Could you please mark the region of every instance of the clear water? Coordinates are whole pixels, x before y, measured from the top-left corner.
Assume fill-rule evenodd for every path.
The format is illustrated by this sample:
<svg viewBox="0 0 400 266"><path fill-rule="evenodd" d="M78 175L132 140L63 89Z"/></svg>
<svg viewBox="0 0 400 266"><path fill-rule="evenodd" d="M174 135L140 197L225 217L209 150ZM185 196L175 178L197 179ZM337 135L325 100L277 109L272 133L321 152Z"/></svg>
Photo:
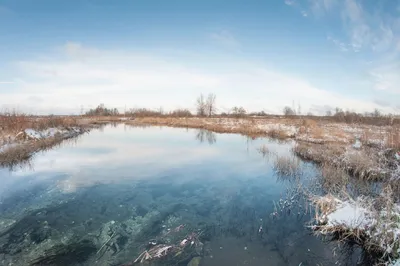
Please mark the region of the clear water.
<svg viewBox="0 0 400 266"><path fill-rule="evenodd" d="M144 251L158 245L174 246L160 259L149 259L144 265L356 265L351 256L338 254L335 243L324 242L312 235L305 225L312 218L300 201L295 203L296 207L282 212L276 217L272 215L277 202L283 199L291 183L275 174L271 161L262 156L257 149L264 144L272 151L280 155L290 155L291 143L279 143L266 139L250 140L242 136L230 134L217 134L205 131L155 127L141 128L120 125L92 131L73 142L35 156L29 168L25 167L11 172L7 169L0 169L0 196L0 265L130 265ZM315 174L314 166L302 163L305 176ZM201 257L200 264L196 264L194 257ZM187 243L181 243L185 239L189 239Z"/></svg>

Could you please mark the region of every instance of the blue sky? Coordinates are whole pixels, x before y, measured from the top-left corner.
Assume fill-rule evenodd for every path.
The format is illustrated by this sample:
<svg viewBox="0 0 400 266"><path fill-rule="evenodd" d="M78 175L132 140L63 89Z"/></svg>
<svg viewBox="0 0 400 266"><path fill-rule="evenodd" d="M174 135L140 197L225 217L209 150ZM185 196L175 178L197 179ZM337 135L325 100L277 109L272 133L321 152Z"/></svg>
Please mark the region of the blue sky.
<svg viewBox="0 0 400 266"><path fill-rule="evenodd" d="M196 97L201 93L216 93L219 111L227 111L235 105L241 105L250 111L263 110L278 114L285 105L300 104L303 112L322 113L337 106L347 109L363 112L377 108L385 112L400 112L400 0L328 0L214 1L156 1L122 0L118 1L0 0L0 108L5 109L15 108L22 111L36 113L79 113L82 107L87 109L101 103L118 108L143 107L171 109L178 108L193 109Z"/></svg>

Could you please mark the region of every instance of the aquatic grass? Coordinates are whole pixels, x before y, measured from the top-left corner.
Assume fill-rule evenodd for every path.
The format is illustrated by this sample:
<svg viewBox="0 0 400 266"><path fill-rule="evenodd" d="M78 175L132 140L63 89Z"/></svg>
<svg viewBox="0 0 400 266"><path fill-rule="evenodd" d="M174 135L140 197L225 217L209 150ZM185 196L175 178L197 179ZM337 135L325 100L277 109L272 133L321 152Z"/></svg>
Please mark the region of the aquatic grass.
<svg viewBox="0 0 400 266"><path fill-rule="evenodd" d="M264 158L269 159L272 155L276 156L276 153L273 151L269 149L267 145L263 144L262 146L257 149L257 150L263 157Z"/></svg>
<svg viewBox="0 0 400 266"><path fill-rule="evenodd" d="M326 163L321 166L321 175L320 175L322 187L326 193L340 193L347 186L349 182L349 178L350 178L347 172L342 168L333 166L334 165L326 164Z"/></svg>
<svg viewBox="0 0 400 266"><path fill-rule="evenodd" d="M300 162L297 158L293 157L285 156L277 156L274 162L273 168L278 175L281 175L291 177L300 177L301 173L301 169Z"/></svg>

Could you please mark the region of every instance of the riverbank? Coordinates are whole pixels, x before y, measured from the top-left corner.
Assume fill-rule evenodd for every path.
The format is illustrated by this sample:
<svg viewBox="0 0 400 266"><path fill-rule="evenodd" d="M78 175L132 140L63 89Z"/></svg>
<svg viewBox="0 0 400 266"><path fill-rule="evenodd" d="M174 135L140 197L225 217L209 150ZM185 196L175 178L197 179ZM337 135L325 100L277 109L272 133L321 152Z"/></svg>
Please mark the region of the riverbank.
<svg viewBox="0 0 400 266"><path fill-rule="evenodd" d="M49 149L59 144L65 140L74 138L88 131L92 128L96 126L91 119L84 119L76 117L48 116L39 117L20 115L0 116L0 166L11 168L28 161L37 152Z"/></svg>

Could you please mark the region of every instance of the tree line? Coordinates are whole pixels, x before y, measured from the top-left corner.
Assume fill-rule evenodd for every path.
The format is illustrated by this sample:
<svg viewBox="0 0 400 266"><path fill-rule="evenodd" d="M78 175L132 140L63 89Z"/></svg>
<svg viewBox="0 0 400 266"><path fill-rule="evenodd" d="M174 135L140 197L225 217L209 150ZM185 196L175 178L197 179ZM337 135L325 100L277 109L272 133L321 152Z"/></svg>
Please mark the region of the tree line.
<svg viewBox="0 0 400 266"><path fill-rule="evenodd" d="M216 100L217 98L214 93L210 93L207 95L200 94L197 98L195 104L195 115L188 109L177 109L167 112L160 108L157 110L145 108L132 108L122 113L125 115L135 117L163 116L178 117L190 117L194 116L205 117L211 117L216 115L224 117L231 117L240 118L252 116L272 116L264 111L256 112L248 112L243 106L235 106L227 112L218 112ZM342 109L338 107L333 110L327 110L324 116L317 116L321 119L326 119L337 122L352 123L383 124L387 124L400 123L398 116L397 118L393 115L383 115L377 108L372 112L365 113L363 114ZM117 108L108 108L103 105L105 104L101 104L95 108L89 110L83 115L92 116L115 116L120 114ZM292 106L285 106L282 111L282 115L290 117L316 117L311 113L301 114L301 107L299 104L297 110Z"/></svg>

